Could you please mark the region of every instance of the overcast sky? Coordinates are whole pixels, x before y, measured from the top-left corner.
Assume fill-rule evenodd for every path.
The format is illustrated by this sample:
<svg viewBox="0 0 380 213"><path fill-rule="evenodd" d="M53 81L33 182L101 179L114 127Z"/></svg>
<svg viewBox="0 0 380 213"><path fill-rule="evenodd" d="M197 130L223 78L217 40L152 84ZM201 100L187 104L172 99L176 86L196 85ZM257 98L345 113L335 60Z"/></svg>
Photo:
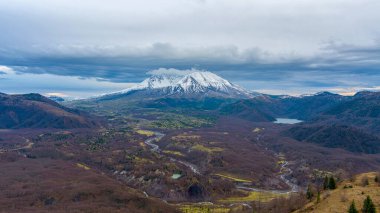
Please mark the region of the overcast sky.
<svg viewBox="0 0 380 213"><path fill-rule="evenodd" d="M162 68L184 70L193 69L208 70L248 89L274 94L297 94L310 93L326 90L343 94L350 94L358 90L375 90L380 88L380 0L374 0L221 0L141 0L137 1L121 0L10 0L0 1L0 92L13 93L39 92L45 94L51 93L79 97L83 97L126 88L149 76L150 71Z"/></svg>

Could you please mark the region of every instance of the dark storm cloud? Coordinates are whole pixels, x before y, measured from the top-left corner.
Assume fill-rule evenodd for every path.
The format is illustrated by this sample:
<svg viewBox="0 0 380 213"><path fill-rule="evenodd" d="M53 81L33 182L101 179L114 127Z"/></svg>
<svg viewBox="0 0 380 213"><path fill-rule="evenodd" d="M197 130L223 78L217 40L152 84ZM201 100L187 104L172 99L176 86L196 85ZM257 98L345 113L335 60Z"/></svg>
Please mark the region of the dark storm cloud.
<svg viewBox="0 0 380 213"><path fill-rule="evenodd" d="M45 73L68 76L93 77L114 82L135 82L141 80L147 76L146 72L160 67L180 69L196 68L213 71L233 81L248 80L276 81L281 80L289 80L300 75L307 76L307 72L312 76L319 75L328 78L332 75L344 79L351 76L366 76L373 75L377 77L380 75L380 45L366 46L368 47L330 44L323 48L323 52L311 57L299 57L283 56L275 58L258 50L245 52L232 48L209 48L206 53L203 49L194 49L183 51L168 44L154 44L151 48L129 53L124 56L89 56L72 56L62 55L52 52L37 57L30 54L20 52L18 58L0 57L0 64L12 67L19 73L31 73L38 74ZM331 83L323 83L321 78L318 82L310 78L293 81L301 85L303 80L305 85L324 86L331 85ZM205 54L210 56L205 58Z"/></svg>
<svg viewBox="0 0 380 213"><path fill-rule="evenodd" d="M11 67L20 77L22 73L37 74L51 74L61 76L74 76L83 79L91 79L100 82L137 82L148 76L147 72L160 68L172 68L180 70L193 68L212 71L234 82L242 83L246 87L250 89L284 90L297 88L302 93L302 88L326 89L332 87L369 87L378 86L380 81L380 31L377 27L380 19L380 0L322 0L316 1L294 0L254 0L250 1L242 0L156 0L152 1L112 0L106 2L101 0L57 0L53 1L39 0L19 0L17 1L0 1L0 66ZM0 89L14 86L10 83L0 85ZM40 81L41 88L45 82Z"/></svg>

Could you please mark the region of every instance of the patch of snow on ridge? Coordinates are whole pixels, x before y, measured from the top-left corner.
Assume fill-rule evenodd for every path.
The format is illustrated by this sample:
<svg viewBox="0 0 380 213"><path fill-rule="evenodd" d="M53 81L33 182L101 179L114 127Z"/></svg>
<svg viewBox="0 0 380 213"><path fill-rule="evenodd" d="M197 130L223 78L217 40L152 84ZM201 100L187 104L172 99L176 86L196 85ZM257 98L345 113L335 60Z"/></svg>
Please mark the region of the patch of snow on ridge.
<svg viewBox="0 0 380 213"><path fill-rule="evenodd" d="M144 88L149 88L153 89L166 87L171 86L177 82L180 78L178 76L162 75L154 75L140 83L140 85Z"/></svg>

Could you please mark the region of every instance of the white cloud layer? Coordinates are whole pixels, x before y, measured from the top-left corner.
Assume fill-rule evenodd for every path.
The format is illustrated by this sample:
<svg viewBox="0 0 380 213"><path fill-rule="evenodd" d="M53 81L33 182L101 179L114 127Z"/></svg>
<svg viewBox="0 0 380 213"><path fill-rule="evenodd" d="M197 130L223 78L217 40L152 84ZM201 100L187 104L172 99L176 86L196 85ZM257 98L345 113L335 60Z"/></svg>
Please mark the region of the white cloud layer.
<svg viewBox="0 0 380 213"><path fill-rule="evenodd" d="M195 72L201 72L206 70L202 70L196 69L195 68L189 69L181 70L173 68L160 68L158 69L152 70L147 72L147 74L152 75L175 75L182 76Z"/></svg>
<svg viewBox="0 0 380 213"><path fill-rule="evenodd" d="M52 48L57 51L68 52L72 49L89 55L95 49L102 49L104 54L114 54L125 51L134 51L138 54L140 48L157 43L169 43L177 47L186 49L196 47L202 48L213 47L227 48L232 47L243 51L255 48L275 54L285 54L308 55L318 52L322 44L334 40L349 44L372 44L375 40L380 38L380 30L376 27L380 19L380 1L376 0L284 0L280 1L276 0L203 0L142 0L138 1L128 0L86 0L82 1L72 0L57 0L53 1L39 0L19 0L15 1L0 1L0 27L2 31L0 41L2 45L29 50L44 52ZM113 48L114 46L125 47L127 49Z"/></svg>
<svg viewBox="0 0 380 213"><path fill-rule="evenodd" d="M0 65L0 74L14 74L15 72L11 67L5 66Z"/></svg>
<svg viewBox="0 0 380 213"><path fill-rule="evenodd" d="M61 97L79 98L88 97L104 93L118 91L133 86L135 83L116 83L104 81L94 78L83 78L72 76L61 76L49 74L43 74L21 73L17 74L9 67L0 65L0 71L6 72L7 74L3 76L0 75L0 92L13 94L26 93L39 93L47 95L53 95Z"/></svg>

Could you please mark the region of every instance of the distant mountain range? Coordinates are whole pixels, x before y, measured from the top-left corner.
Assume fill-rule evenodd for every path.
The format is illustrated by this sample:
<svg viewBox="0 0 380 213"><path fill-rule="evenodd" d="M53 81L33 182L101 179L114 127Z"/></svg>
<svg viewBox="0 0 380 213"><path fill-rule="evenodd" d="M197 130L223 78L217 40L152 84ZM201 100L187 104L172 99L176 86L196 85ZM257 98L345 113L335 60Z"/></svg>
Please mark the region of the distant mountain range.
<svg viewBox="0 0 380 213"><path fill-rule="evenodd" d="M0 93L0 128L57 128L61 129L78 128L86 128L99 127L100 123L98 119L83 112L78 110L67 108L41 95L37 94L11 95Z"/></svg>
<svg viewBox="0 0 380 213"><path fill-rule="evenodd" d="M229 115L243 115L242 118L250 118L245 116L246 115L253 111L255 112L259 111L264 114L267 114L267 117L272 117L271 121L276 117L293 118L303 120L310 120L315 118L336 105L352 99L352 97L343 96L327 92L322 92L314 95L303 96L299 97L287 96L281 96L263 95L255 97L251 99L243 99L227 105L224 105L221 109L222 112Z"/></svg>
<svg viewBox="0 0 380 213"><path fill-rule="evenodd" d="M59 103L62 102L67 101L63 98L58 96L50 96L46 97L54 101Z"/></svg>
<svg viewBox="0 0 380 213"><path fill-rule="evenodd" d="M266 95L248 91L210 72L195 72L184 76L172 75L158 75L152 76L134 87L128 89L94 98L66 103L67 106L94 111L99 110L123 113L136 113L137 117L145 110L158 110L162 112L182 113L188 115L198 115L235 117L254 122L272 122L279 118L291 118L305 121L288 129L283 133L287 136L303 142L309 142L332 148L343 148L353 152L376 153L380 152L380 92L360 92L353 96L346 96L325 92L299 97ZM70 128L97 127L101 125L98 120L84 112L63 106L49 99L37 94L17 95L0 94L0 128ZM53 100L62 101L53 97Z"/></svg>
<svg viewBox="0 0 380 213"><path fill-rule="evenodd" d="M131 102L136 102L135 108L154 108L163 110L174 109L199 111L206 110L210 113L210 110L218 114L228 116L233 116L252 121L274 121L277 117L294 118L306 121L322 122L328 120L331 122L351 125L353 124L374 132L376 131L380 132L380 123L379 119L380 111L380 93L372 92L361 92L354 96L343 96L327 92L322 92L312 95L305 95L300 97L267 95L246 90L210 72L194 72L184 76L172 75L155 75L145 80L136 86L117 92L103 95L92 99L84 100L87 104L96 103L97 106L111 107L116 110L127 105Z"/></svg>
<svg viewBox="0 0 380 213"><path fill-rule="evenodd" d="M360 92L353 96L342 96L326 92L322 92L312 96L292 97L274 97L268 96L256 98L248 100L243 100L224 106L224 108L230 109L243 109L230 114L245 119L251 118L246 115L250 112L262 111L267 116L293 118L304 120L305 122L295 125L284 133L285 134L299 141L313 143L332 148L342 148L354 152L366 153L371 154L380 152L380 92ZM241 107L243 101L245 108Z"/></svg>

